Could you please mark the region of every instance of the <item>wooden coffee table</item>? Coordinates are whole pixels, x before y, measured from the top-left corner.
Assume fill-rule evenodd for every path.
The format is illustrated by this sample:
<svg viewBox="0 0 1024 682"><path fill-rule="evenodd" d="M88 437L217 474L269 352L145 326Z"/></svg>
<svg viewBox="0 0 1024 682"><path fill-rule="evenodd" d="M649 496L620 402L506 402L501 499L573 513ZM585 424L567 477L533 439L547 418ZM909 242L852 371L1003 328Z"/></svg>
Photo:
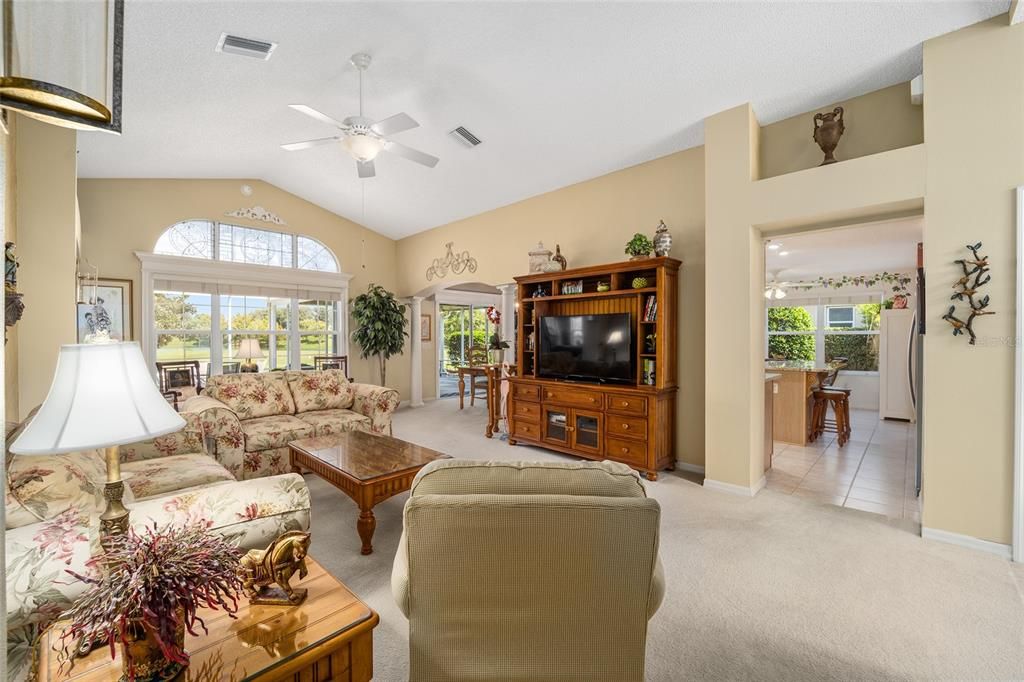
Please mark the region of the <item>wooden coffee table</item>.
<svg viewBox="0 0 1024 682"><path fill-rule="evenodd" d="M362 542L361 553L367 555L372 553L372 539L376 524L372 508L379 503L401 492L408 491L417 472L432 461L450 457L442 453L389 436L354 431L335 435L296 440L289 444L291 468L297 473L309 470L341 490L356 502L360 510L357 529Z"/></svg>
<svg viewBox="0 0 1024 682"><path fill-rule="evenodd" d="M308 589L307 600L296 606L251 605L243 597L235 620L221 610L202 609L199 613L210 632L195 637L186 633L185 647L192 659L184 677L189 680L267 682L279 680L331 680L335 682L368 682L373 676L372 632L379 622L379 616L351 593L349 589L308 556L308 577L293 580L294 586ZM119 646L116 659L112 660L109 647L100 647L77 661L72 671L61 673L57 655L61 645L60 636L67 624L64 620L51 626L42 635L39 652L38 682L69 680L76 682L117 682L123 673Z"/></svg>

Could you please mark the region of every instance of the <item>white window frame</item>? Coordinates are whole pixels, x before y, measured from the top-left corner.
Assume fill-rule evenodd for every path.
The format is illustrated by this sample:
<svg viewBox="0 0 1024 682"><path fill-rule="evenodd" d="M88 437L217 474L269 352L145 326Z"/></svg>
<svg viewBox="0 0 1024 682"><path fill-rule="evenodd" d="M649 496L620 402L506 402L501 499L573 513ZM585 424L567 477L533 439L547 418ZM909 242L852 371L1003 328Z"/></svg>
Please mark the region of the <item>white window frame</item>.
<svg viewBox="0 0 1024 682"><path fill-rule="evenodd" d="M768 344L771 336L795 336L800 335L811 336L815 338L815 363L820 366L825 364L825 335L879 335L880 330L855 330L831 329L826 327L827 319L826 309L830 306L836 307L860 305L858 303L842 304L829 302L830 297L824 296L790 299L785 301L784 305L775 307L795 307L814 306L816 311L815 318L816 329L811 331L769 331L766 313L765 318L765 357L768 357ZM858 376L879 376L879 371L844 370L842 374ZM882 303L885 296L884 292L869 291L864 294L872 299L868 303Z"/></svg>
<svg viewBox="0 0 1024 682"><path fill-rule="evenodd" d="M841 325L833 325L830 314L833 309L849 309L851 313L851 317L848 323L849 328L855 327L857 312L854 304L824 304L825 312L825 322L828 327L832 329L842 329L847 325L847 321L842 321Z"/></svg>
<svg viewBox="0 0 1024 682"><path fill-rule="evenodd" d="M174 256L144 252L135 252L142 265L142 324L141 345L145 358L155 375L156 337L154 307L155 281L165 279L183 283L196 282L195 292L207 292L212 284L248 286L262 286L324 291L326 301L330 292L337 295L335 331L337 354L348 355L348 290L352 275L346 273L296 269L213 260L184 256ZM224 332L220 328L220 308L219 293L211 293L211 343L210 358L211 374L221 373L223 366L222 349ZM300 342L298 338L298 303L291 306L288 334L295 334L295 341L289 343L289 361L292 367L300 367ZM205 333L205 330L189 330L189 333ZM252 333L265 334L269 332L261 331Z"/></svg>
<svg viewBox="0 0 1024 682"><path fill-rule="evenodd" d="M332 274L337 274L341 272L340 262L335 254L322 242L312 236L244 225L237 223L213 220L206 218L190 218L179 221L169 227L159 236L158 241L168 231L182 223L193 222L209 222L211 227L210 232L212 258L208 259L200 256L182 256L178 254L154 254L180 257L192 260L207 261L211 260L226 263L232 263L244 265L257 265L261 267L271 267L279 269L293 269L311 272L322 272ZM271 266L222 259L221 246L221 230L223 226L235 227L288 237L291 242L291 265ZM298 242L300 238L312 241L324 248L334 261L335 267L334 272L303 268L299 267L299 251Z"/></svg>

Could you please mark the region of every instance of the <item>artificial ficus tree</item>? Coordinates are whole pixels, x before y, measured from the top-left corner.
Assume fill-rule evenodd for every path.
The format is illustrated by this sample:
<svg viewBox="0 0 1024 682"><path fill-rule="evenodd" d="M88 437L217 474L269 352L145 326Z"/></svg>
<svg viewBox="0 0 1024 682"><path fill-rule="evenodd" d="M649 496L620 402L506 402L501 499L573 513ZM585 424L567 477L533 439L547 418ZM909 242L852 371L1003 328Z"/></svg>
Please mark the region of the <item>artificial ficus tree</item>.
<svg viewBox="0 0 1024 682"><path fill-rule="evenodd" d="M361 357L366 358L376 356L379 362L381 385L386 385L386 362L392 355L401 355L407 333L406 306L399 303L391 292L379 285L371 283L366 292L352 299L352 315L355 325L351 339L361 347Z"/></svg>

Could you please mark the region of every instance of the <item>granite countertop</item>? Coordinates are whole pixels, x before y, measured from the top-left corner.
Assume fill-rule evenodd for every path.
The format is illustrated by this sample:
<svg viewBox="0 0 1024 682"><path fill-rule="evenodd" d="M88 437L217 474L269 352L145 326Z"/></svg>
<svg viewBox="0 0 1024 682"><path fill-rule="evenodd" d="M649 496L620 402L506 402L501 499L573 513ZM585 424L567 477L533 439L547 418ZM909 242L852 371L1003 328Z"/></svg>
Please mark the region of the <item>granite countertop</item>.
<svg viewBox="0 0 1024 682"><path fill-rule="evenodd" d="M765 362L765 369L769 371L778 372L810 372L814 373L821 372L829 372L835 368L834 363L827 363L820 365L812 361L803 361L799 360L791 361L772 361L770 360Z"/></svg>

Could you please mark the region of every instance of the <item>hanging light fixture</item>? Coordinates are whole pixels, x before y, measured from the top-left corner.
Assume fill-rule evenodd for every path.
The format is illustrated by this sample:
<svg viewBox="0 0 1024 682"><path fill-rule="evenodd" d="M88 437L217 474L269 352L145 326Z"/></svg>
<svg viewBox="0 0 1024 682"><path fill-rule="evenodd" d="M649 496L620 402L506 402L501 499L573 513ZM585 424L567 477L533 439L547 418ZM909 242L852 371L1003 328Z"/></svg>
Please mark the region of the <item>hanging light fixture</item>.
<svg viewBox="0 0 1024 682"><path fill-rule="evenodd" d="M124 0L76 0L72 2L29 2L22 0L2 0L3 71L0 75L0 107L55 125L82 130L99 130L119 134L121 130L121 100Z"/></svg>

